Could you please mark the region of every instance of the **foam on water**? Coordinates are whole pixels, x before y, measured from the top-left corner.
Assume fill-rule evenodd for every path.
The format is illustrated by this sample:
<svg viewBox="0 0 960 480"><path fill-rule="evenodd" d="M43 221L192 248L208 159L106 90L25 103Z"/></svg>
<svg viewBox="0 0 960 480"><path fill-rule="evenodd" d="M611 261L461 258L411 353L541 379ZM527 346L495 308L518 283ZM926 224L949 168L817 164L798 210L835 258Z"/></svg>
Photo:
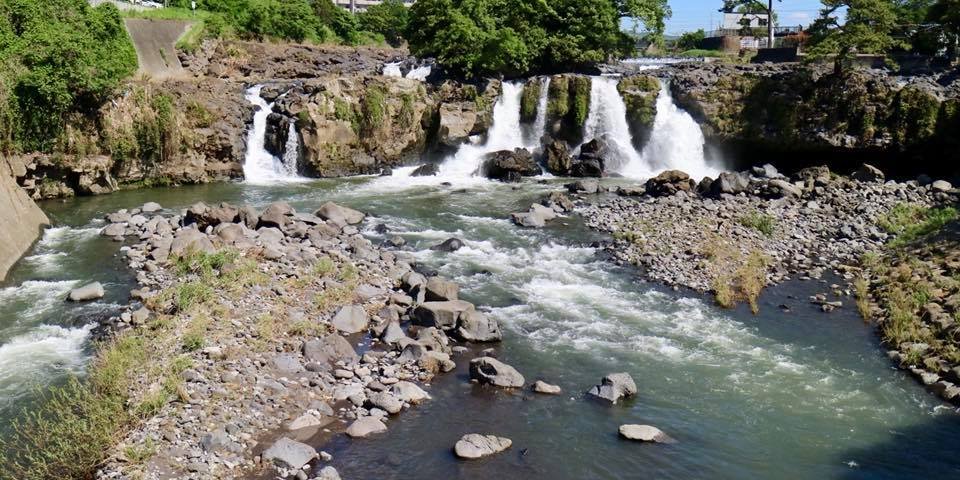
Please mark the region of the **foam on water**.
<svg viewBox="0 0 960 480"><path fill-rule="evenodd" d="M84 346L94 325L90 324L79 328L70 328L48 325L41 325L0 345L0 405L5 405L14 399L30 393L32 388L42 379L67 372L79 372L83 367L87 357Z"/></svg>
<svg viewBox="0 0 960 480"><path fill-rule="evenodd" d="M62 281L38 281L33 280L24 282L20 285L0 289L0 306L4 311L8 308L15 308L19 305L22 309L17 316L19 324L37 318L53 309L57 304L62 304L68 292L77 285L77 281L70 280Z"/></svg>
<svg viewBox="0 0 960 480"><path fill-rule="evenodd" d="M401 62L392 62L384 64L382 72L384 76L398 77L402 77L402 72L400 68Z"/></svg>

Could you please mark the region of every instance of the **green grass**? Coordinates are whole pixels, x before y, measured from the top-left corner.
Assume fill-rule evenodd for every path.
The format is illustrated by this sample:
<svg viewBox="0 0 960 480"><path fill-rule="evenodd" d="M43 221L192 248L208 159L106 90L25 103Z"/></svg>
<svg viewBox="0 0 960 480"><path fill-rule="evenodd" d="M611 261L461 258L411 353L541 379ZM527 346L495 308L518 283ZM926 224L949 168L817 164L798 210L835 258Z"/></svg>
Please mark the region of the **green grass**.
<svg viewBox="0 0 960 480"><path fill-rule="evenodd" d="M949 222L958 218L958 211L952 207L936 208L929 208L914 204L901 203L896 205L885 215L878 220L878 226L895 237L889 244L894 247L905 245L941 229Z"/></svg>
<svg viewBox="0 0 960 480"><path fill-rule="evenodd" d="M52 388L40 394L30 411L26 411L11 423L11 433L0 441L0 478L21 480L72 479L89 479L123 432L137 421L138 417L127 408L127 392L137 372L147 361L144 339L127 333L100 347L86 382L71 377L64 386Z"/></svg>
<svg viewBox="0 0 960 480"><path fill-rule="evenodd" d="M719 50L691 49L679 53L678 56L683 57L692 57L697 58L701 57L708 58L723 58L734 57L730 54Z"/></svg>
<svg viewBox="0 0 960 480"><path fill-rule="evenodd" d="M776 221L773 216L756 212L751 212L739 218L739 224L758 231L768 237L773 235L776 225Z"/></svg>

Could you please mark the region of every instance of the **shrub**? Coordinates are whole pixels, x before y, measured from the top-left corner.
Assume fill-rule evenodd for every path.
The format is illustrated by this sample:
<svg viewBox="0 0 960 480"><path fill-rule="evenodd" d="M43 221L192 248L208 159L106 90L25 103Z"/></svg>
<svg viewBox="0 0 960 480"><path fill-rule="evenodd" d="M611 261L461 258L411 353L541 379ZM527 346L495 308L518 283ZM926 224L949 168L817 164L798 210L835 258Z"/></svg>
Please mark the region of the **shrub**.
<svg viewBox="0 0 960 480"><path fill-rule="evenodd" d="M766 236L772 236L776 226L776 222L775 218L769 215L758 212L751 212L739 218L740 224L758 231Z"/></svg>

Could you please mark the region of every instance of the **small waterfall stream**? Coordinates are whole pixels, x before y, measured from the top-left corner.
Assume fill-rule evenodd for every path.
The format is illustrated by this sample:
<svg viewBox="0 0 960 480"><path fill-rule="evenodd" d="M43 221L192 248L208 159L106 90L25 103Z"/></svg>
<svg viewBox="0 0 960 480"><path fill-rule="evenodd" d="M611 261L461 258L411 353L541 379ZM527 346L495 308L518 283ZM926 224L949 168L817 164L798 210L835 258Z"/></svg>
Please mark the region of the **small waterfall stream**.
<svg viewBox="0 0 960 480"><path fill-rule="evenodd" d="M548 93L551 77L545 75L541 80L540 93L537 105L537 114L531 130L531 137L528 142L528 146L531 150L540 148L540 140L546 132L547 113L548 103Z"/></svg>
<svg viewBox="0 0 960 480"><path fill-rule="evenodd" d="M620 172L628 165L642 165L642 159L632 144L632 138L627 121L626 106L617 88L619 77L599 76L592 77L591 88L591 98L588 116L584 128L584 143L596 138L606 139L611 151L606 166L609 171ZM641 177L650 177L649 173Z"/></svg>
<svg viewBox="0 0 960 480"><path fill-rule="evenodd" d="M502 150L508 150L526 146L520 122L520 107L523 84L518 82L503 82L501 95L494 107L492 125L488 133L487 139L482 145L472 144L465 144L460 147L454 156L446 160L440 167L440 176L458 178L471 177L478 171L484 155L491 152Z"/></svg>
<svg viewBox="0 0 960 480"><path fill-rule="evenodd" d="M265 141L267 118L272 111L273 103L267 103L260 95L263 85L257 85L247 90L246 99L258 108L254 114L253 123L247 135L247 148L243 169L246 182L256 184L268 184L280 182L302 181L306 180L297 174L297 152L299 148L299 140L293 123L290 124L289 133L283 158L278 158L266 150Z"/></svg>

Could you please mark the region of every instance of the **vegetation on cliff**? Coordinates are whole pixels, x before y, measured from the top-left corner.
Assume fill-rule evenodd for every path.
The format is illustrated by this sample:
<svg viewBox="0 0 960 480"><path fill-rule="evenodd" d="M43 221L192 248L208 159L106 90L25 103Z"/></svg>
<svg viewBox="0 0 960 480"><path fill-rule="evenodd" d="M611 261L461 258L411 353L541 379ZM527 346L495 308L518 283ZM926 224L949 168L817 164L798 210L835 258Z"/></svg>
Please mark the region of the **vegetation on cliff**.
<svg viewBox="0 0 960 480"><path fill-rule="evenodd" d="M136 54L123 26L119 11L110 3L93 8L84 0L0 0L0 120L0 151L7 153L22 151L50 151L62 137L66 120L71 116L90 116L112 94L120 81L134 72L137 65Z"/></svg>
<svg viewBox="0 0 960 480"><path fill-rule="evenodd" d="M520 76L535 72L567 71L603 62L612 57L620 57L632 54L634 50L633 39L620 29L620 18L627 17L638 19L657 39L663 35L664 19L671 14L665 0L420 0L411 7L407 38L414 55L433 57L451 73L469 77L501 74L509 76Z"/></svg>
<svg viewBox="0 0 960 480"><path fill-rule="evenodd" d="M580 143L583 127L586 122L590 107L592 81L590 77L579 75L559 75L552 78L548 89L547 108L547 117L553 134L571 143Z"/></svg>

